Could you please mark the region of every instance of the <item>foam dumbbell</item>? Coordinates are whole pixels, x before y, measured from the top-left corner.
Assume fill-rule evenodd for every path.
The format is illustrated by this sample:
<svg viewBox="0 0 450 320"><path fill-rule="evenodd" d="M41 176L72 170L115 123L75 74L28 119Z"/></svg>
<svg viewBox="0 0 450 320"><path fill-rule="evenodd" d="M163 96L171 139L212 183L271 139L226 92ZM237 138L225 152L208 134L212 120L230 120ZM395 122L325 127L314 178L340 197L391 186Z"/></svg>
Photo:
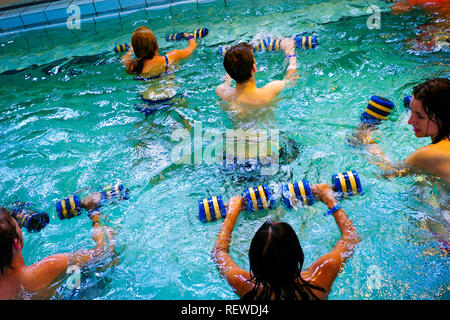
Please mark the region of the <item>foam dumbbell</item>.
<svg viewBox="0 0 450 320"><path fill-rule="evenodd" d="M12 205L8 207L8 211L11 215L17 222L21 228L26 228L28 232L35 232L39 231L45 227L49 222L49 215L45 212L40 212L28 209L29 204L17 201L12 204Z"/></svg>
<svg viewBox="0 0 450 320"><path fill-rule="evenodd" d="M266 38L257 40L252 46L254 51L276 51L281 49L281 44L282 38L274 38L268 37ZM294 37L295 47L302 49L311 49L316 48L318 43L318 39L316 35L311 36L307 36L299 34ZM218 53L223 57L232 45L226 45L218 47Z"/></svg>
<svg viewBox="0 0 450 320"><path fill-rule="evenodd" d="M273 208L274 202L272 194L269 187L264 184L257 187L252 187L245 189L243 193L244 205L248 211L253 212ZM221 195L202 199L198 201L199 211L199 217L202 222L211 222L219 220L226 217L227 212Z"/></svg>
<svg viewBox="0 0 450 320"><path fill-rule="evenodd" d="M303 180L298 182L285 184L282 187L282 194L286 207L293 208L293 205L297 200L306 205L313 205L315 198L308 180ZM358 175L356 171L352 170L351 171L343 172L332 175L331 188L341 196L346 197L357 195L362 193L362 186Z"/></svg>
<svg viewBox="0 0 450 320"><path fill-rule="evenodd" d="M389 115L392 111L394 107L394 103L389 100L385 98L373 95L370 99L367 105L365 111L361 115L361 122L364 123L374 125L381 123L381 121L387 119Z"/></svg>
<svg viewBox="0 0 450 320"><path fill-rule="evenodd" d="M58 216L60 220L68 219L79 216L82 212L83 207L84 209L83 201L79 195L73 194L61 200L56 202L56 211ZM105 205L107 202L115 200L121 201L122 200L129 200L129 190L120 183L117 184L99 188L98 191L100 200L97 204L101 206Z"/></svg>
<svg viewBox="0 0 450 320"><path fill-rule="evenodd" d="M124 43L122 44L117 46L113 49L115 53L119 53L128 51L130 48L128 43Z"/></svg>
<svg viewBox="0 0 450 320"><path fill-rule="evenodd" d="M406 109L410 109L410 107L412 96L408 95L409 96L405 96L403 99L404 108Z"/></svg>
<svg viewBox="0 0 450 320"><path fill-rule="evenodd" d="M186 33L182 32L179 32L181 33L176 33L170 34L166 36L166 41L179 41L185 39L189 39L189 37L185 37L184 34ZM207 34L208 36L209 30L206 28L201 28L193 31L193 36L190 37L197 39L200 38L204 38Z"/></svg>

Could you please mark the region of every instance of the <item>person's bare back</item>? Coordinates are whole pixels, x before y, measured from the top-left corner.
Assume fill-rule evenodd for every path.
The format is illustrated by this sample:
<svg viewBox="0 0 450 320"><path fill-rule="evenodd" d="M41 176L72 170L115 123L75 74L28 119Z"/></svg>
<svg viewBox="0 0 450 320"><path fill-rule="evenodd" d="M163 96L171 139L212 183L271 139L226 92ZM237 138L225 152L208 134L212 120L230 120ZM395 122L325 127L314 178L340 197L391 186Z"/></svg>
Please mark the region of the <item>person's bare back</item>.
<svg viewBox="0 0 450 320"><path fill-rule="evenodd" d="M224 101L228 101L230 110L237 112L239 117L245 117L248 111L266 107L269 102L276 97L289 81L295 78L297 68L297 64L295 54L295 44L292 39L286 38L281 42L281 48L286 52L286 57L289 61L289 65L287 69L285 79L272 81L260 88L256 87L255 76L257 70L254 55L251 46L247 44L239 44L230 48L225 55L224 60L224 65L226 72L224 82L216 88L216 94ZM236 81L236 88L231 86L232 79Z"/></svg>

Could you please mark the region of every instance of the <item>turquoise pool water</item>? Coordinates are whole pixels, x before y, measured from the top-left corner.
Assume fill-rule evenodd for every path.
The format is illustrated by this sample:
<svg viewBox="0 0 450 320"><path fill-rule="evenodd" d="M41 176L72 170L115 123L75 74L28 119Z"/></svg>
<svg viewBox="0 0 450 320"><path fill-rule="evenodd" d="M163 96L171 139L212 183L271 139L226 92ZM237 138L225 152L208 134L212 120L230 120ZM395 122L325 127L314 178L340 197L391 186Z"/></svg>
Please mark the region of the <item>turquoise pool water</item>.
<svg viewBox="0 0 450 320"><path fill-rule="evenodd" d="M419 11L392 17L383 1L373 2L383 10L380 29L369 30L366 25L368 3L356 1L264 1L250 2L244 9L238 1L190 4L154 11L141 11L117 20L104 21L95 26L82 23L80 31L57 28L0 38L0 92L2 99L0 110L0 203L6 205L16 200L34 202L37 207L50 213L50 224L39 233L25 233L24 255L27 265L49 255L93 246L90 221L85 214L75 219L59 221L53 203L77 190L86 188L93 191L106 183L120 181L131 190L131 199L106 207L103 212L105 223L115 230L119 263L110 269L94 268L82 271L81 290L71 290L63 283L54 299L234 299L238 298L219 274L209 255L222 222L203 224L198 219L197 201L204 196L222 194L225 200L260 182L268 183L276 193L281 183L305 178L312 182L330 182L333 173L355 169L361 178L366 194L341 202L363 239L334 284L329 299L449 299L449 261L433 231L449 235L449 186L420 176L385 179L364 151L347 145L346 140L359 123L359 117L372 94L382 95L396 103L395 111L379 128L376 137L388 156L396 162L430 141L416 139L407 123L408 113L403 109L402 97L410 93L412 86L428 77L449 76L448 52L414 52L404 43L415 35L415 28L430 21ZM320 45L314 51L297 50L300 77L295 86L285 89L266 117L264 127L279 129L296 141L300 152L295 160L282 166L275 176L233 173L221 170L218 165L195 164L177 165L171 161L171 151L177 143L171 140L171 132L183 128L180 115L190 123L201 122L204 130L234 128L231 119L220 107L215 89L224 76L221 57L216 54L217 46L250 40L258 35L293 35L304 31L317 33ZM176 81L187 100L169 111L163 111L148 119L134 109L141 84L127 76L112 49L117 44L128 42L134 28L145 24L155 32L162 53L185 45L164 41L165 34L207 26L210 32L191 57L182 63L176 73ZM288 221L297 232L306 256L305 267L330 250L340 236L337 226L331 217L324 218L325 205L288 210L279 203L276 209L257 213L242 212L233 234L231 254L241 266L248 268L248 249L254 233L267 218ZM256 78L258 86L284 76L282 52L268 52L255 55L259 71ZM379 270L381 286L376 289L368 283L373 269Z"/></svg>

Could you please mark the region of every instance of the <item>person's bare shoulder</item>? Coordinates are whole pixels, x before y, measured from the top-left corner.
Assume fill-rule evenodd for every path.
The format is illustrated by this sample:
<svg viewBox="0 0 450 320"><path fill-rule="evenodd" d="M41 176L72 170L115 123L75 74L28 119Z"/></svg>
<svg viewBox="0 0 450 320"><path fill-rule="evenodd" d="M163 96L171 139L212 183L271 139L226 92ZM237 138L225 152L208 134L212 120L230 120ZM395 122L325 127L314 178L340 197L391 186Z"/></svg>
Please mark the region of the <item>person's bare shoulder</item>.
<svg viewBox="0 0 450 320"><path fill-rule="evenodd" d="M405 159L405 164L426 170L427 171L444 179L445 180L450 182L450 144L448 141L444 141L437 144L433 144L422 147L418 149Z"/></svg>
<svg viewBox="0 0 450 320"><path fill-rule="evenodd" d="M67 266L69 262L69 254L56 254L51 256L50 256L43 259L26 268L21 275L21 279L23 286L27 291L34 292L38 291L46 287L52 283L61 273L65 271Z"/></svg>
<svg viewBox="0 0 450 320"><path fill-rule="evenodd" d="M260 89L263 91L264 96L268 101L270 100L280 93L280 91L284 88L286 84L286 80L275 80L270 82Z"/></svg>
<svg viewBox="0 0 450 320"><path fill-rule="evenodd" d="M432 161L436 153L436 151L433 145L428 145L418 149L406 158L405 162L406 164L423 168L428 162Z"/></svg>
<svg viewBox="0 0 450 320"><path fill-rule="evenodd" d="M229 85L224 83L216 87L216 93L221 99L225 101L233 99L235 89L230 86Z"/></svg>

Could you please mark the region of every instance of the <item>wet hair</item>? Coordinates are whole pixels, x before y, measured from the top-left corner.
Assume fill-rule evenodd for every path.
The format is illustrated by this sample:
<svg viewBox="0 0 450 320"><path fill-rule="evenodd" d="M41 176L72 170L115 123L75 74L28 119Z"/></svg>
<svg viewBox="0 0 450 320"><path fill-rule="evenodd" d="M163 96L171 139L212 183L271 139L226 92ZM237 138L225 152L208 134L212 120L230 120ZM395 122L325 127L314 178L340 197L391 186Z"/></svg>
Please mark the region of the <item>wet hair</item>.
<svg viewBox="0 0 450 320"><path fill-rule="evenodd" d="M145 59L146 60L152 59L158 49L158 44L155 36L151 30L146 27L142 26L134 31L131 39L131 43L135 54L137 58L134 64L132 69L133 73L140 74L143 69Z"/></svg>
<svg viewBox="0 0 450 320"><path fill-rule="evenodd" d="M0 273L3 274L4 268L11 268L12 256L13 253L12 248L15 239L20 239L19 235L18 235L14 219L4 207L0 207Z"/></svg>
<svg viewBox="0 0 450 320"><path fill-rule="evenodd" d="M250 79L252 75L252 68L255 61L254 56L251 45L244 43L240 43L228 49L224 57L223 65L226 71L230 76L233 79L238 83L244 82Z"/></svg>
<svg viewBox="0 0 450 320"><path fill-rule="evenodd" d="M275 300L309 300L312 298L318 299L310 289L315 289L323 291L325 289L312 285L301 278L301 271L304 260L304 255L297 236L295 232L289 224L283 222L273 223L269 221L263 224L255 234L252 240L249 253L250 271L253 275L250 281L254 281L255 284L252 290L245 295L242 299L247 300L259 299L268 300L273 296Z"/></svg>
<svg viewBox="0 0 450 320"><path fill-rule="evenodd" d="M425 112L431 120L436 122L438 126L438 134L432 143L436 143L446 138L450 138L450 114L448 111L448 106L450 102L450 80L446 78L436 78L434 79L430 79L421 84L417 85L413 88L413 96L422 103L423 108Z"/></svg>

